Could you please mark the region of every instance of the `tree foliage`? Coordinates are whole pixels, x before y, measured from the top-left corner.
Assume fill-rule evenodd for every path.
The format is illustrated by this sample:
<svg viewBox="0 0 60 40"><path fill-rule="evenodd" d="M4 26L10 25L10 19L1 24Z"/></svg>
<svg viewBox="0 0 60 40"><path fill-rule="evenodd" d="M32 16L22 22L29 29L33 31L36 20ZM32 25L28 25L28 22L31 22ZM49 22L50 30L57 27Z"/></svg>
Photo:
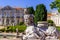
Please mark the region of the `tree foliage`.
<svg viewBox="0 0 60 40"><path fill-rule="evenodd" d="M35 17L34 19L35 21L36 24L38 21L46 21L47 19L47 12L46 8L44 4L40 4L36 6Z"/></svg>
<svg viewBox="0 0 60 40"><path fill-rule="evenodd" d="M33 7L28 7L27 10L29 14L34 14L34 11Z"/></svg>
<svg viewBox="0 0 60 40"><path fill-rule="evenodd" d="M56 0L50 4L52 10L54 8L58 9L58 12L60 12L60 0Z"/></svg>

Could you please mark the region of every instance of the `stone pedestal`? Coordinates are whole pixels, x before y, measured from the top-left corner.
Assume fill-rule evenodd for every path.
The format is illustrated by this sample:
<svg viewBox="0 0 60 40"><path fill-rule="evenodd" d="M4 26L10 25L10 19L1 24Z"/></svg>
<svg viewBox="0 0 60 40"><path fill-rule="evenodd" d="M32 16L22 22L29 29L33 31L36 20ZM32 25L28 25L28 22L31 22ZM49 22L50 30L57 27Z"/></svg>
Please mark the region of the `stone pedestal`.
<svg viewBox="0 0 60 40"><path fill-rule="evenodd" d="M48 22L44 21L40 22L39 21L37 26L40 27L48 27Z"/></svg>

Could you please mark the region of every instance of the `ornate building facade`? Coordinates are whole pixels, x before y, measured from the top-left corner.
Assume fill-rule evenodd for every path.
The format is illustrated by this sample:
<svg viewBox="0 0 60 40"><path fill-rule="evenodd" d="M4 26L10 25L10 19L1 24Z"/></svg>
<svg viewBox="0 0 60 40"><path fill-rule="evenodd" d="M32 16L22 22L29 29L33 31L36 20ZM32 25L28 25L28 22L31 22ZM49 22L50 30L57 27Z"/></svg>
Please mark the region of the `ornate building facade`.
<svg viewBox="0 0 60 40"><path fill-rule="evenodd" d="M6 6L0 9L0 25L13 25L14 23L14 25L18 24L23 21L24 21L24 12L25 14L24 8L15 8L8 6Z"/></svg>

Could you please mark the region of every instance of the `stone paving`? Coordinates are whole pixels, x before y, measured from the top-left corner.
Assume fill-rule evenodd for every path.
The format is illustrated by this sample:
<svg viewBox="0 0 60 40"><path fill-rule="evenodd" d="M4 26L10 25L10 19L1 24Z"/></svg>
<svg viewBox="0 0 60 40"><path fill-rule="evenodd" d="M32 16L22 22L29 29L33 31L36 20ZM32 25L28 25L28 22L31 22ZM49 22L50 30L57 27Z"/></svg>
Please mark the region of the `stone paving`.
<svg viewBox="0 0 60 40"><path fill-rule="evenodd" d="M0 38L0 40L22 40L19 38Z"/></svg>
<svg viewBox="0 0 60 40"><path fill-rule="evenodd" d="M22 39L14 37L15 38L0 38L0 40L22 40ZM39 39L26 39L29 40L41 40ZM60 40L58 39L45 39L48 40Z"/></svg>
<svg viewBox="0 0 60 40"><path fill-rule="evenodd" d="M0 40L23 40L19 37L20 38L16 38L16 33L0 33ZM4 34L6 37L7 38L4 38ZM18 36L21 36L21 32L20 35Z"/></svg>

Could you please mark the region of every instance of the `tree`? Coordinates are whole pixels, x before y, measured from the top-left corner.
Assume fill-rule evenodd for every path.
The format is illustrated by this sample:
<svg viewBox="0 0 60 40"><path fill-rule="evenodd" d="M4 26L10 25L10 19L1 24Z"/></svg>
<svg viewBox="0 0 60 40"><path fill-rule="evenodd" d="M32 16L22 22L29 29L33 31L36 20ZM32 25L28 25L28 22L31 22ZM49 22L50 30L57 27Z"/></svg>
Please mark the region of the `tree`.
<svg viewBox="0 0 60 40"><path fill-rule="evenodd" d="M50 4L52 10L54 8L58 9L58 12L60 12L60 0L56 0Z"/></svg>
<svg viewBox="0 0 60 40"><path fill-rule="evenodd" d="M47 19L47 12L46 8L44 4L40 4L36 6L36 7L35 15L34 20L36 24L38 21L46 21Z"/></svg>
<svg viewBox="0 0 60 40"><path fill-rule="evenodd" d="M34 14L34 11L33 7L28 7L27 10L29 14Z"/></svg>

